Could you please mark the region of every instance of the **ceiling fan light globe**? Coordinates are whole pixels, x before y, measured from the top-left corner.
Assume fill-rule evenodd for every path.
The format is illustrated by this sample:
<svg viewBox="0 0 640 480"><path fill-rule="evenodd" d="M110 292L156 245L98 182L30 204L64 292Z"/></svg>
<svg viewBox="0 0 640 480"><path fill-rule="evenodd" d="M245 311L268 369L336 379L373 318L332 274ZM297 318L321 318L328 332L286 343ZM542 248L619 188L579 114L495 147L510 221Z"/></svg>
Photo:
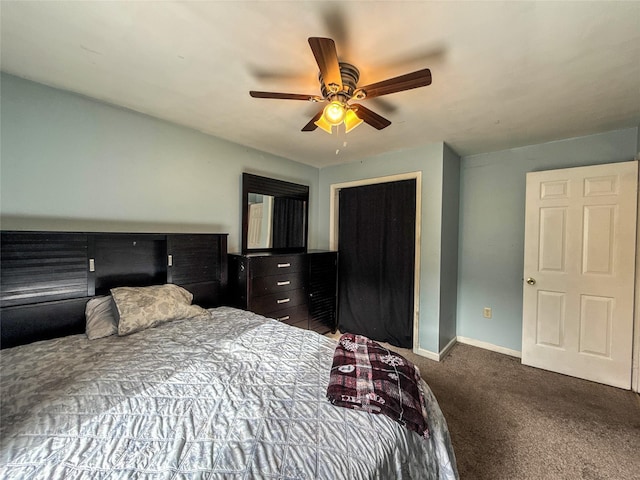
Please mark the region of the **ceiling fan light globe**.
<svg viewBox="0 0 640 480"><path fill-rule="evenodd" d="M330 134L332 134L332 124L328 123L325 119L323 114L318 120L314 122L314 124L326 132Z"/></svg>
<svg viewBox="0 0 640 480"><path fill-rule="evenodd" d="M350 109L346 112L344 121L345 127L345 133L348 133L361 124L363 120L359 118L353 110Z"/></svg>
<svg viewBox="0 0 640 480"><path fill-rule="evenodd" d="M324 109L322 118L331 125L338 125L343 122L346 114L346 110L344 105L338 101L332 101Z"/></svg>

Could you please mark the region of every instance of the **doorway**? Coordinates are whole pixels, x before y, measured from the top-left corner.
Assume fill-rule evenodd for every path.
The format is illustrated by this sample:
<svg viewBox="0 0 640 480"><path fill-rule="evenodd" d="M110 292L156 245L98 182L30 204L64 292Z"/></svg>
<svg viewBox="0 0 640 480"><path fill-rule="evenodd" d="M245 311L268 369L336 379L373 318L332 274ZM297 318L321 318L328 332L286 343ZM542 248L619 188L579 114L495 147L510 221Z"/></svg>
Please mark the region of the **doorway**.
<svg viewBox="0 0 640 480"><path fill-rule="evenodd" d="M384 341L406 348L416 348L417 338L417 307L419 300L419 259L421 179L420 171L413 173L332 185L331 206L331 249L339 250L339 313L338 318L341 330L362 334L378 341Z"/></svg>

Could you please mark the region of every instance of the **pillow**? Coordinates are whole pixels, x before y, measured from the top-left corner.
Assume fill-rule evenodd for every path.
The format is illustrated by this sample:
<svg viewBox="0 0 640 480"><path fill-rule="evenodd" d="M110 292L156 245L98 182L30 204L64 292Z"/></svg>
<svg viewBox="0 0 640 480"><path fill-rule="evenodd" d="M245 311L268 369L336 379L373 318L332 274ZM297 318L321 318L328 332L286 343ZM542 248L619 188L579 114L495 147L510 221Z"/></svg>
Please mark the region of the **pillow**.
<svg viewBox="0 0 640 480"><path fill-rule="evenodd" d="M86 324L86 335L91 340L110 336L118 333L117 322L114 312L115 306L111 296L102 296L92 298L87 302L85 310Z"/></svg>
<svg viewBox="0 0 640 480"><path fill-rule="evenodd" d="M193 295L185 289L173 284L167 284L145 287L119 287L110 290L115 303L118 329L118 336L127 335L171 321L179 319L208 315L208 311L196 305L191 305Z"/></svg>

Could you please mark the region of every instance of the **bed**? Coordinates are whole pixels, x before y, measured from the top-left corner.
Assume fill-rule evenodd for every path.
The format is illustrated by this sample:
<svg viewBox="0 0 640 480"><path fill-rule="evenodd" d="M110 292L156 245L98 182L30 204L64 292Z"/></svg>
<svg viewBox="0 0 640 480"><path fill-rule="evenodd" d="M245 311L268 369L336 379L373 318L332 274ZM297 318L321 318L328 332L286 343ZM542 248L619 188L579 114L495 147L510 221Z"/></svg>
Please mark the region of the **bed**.
<svg viewBox="0 0 640 480"><path fill-rule="evenodd" d="M300 329L242 310L221 306L207 309L197 316L171 321L124 336L112 335L90 341L83 332L2 349L1 358L0 478L9 479L36 478L49 479L131 479L255 479L389 479L457 479L455 460L444 418L429 388L423 384L430 436L426 440L387 417L334 406L325 397L336 341L311 331Z"/></svg>

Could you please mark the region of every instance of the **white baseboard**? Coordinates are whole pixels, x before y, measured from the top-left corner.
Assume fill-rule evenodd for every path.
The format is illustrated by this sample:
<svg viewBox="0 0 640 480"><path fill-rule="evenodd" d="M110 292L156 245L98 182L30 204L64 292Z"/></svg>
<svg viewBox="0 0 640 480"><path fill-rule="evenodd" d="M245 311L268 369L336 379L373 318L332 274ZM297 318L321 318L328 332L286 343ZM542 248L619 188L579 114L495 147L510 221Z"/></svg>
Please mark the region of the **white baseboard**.
<svg viewBox="0 0 640 480"><path fill-rule="evenodd" d="M521 352L482 341L466 337L458 336L454 338L438 353L433 352L419 347L419 346L413 349L414 353L421 356L435 361L439 361L444 358L455 344L459 342L460 343L477 347L518 358L521 358Z"/></svg>
<svg viewBox="0 0 640 480"><path fill-rule="evenodd" d="M420 348L419 346L413 349L414 353L421 356L432 360L439 361L447 355L449 351L456 343L456 339L455 337L438 353L433 352Z"/></svg>
<svg viewBox="0 0 640 480"><path fill-rule="evenodd" d="M461 343L481 348L499 353L519 358L521 358L521 352L482 341L460 336L455 337L459 343Z"/></svg>
<svg viewBox="0 0 640 480"><path fill-rule="evenodd" d="M418 355L435 361L440 361L440 354L423 349L419 347L417 347L413 349L413 353L414 353Z"/></svg>

